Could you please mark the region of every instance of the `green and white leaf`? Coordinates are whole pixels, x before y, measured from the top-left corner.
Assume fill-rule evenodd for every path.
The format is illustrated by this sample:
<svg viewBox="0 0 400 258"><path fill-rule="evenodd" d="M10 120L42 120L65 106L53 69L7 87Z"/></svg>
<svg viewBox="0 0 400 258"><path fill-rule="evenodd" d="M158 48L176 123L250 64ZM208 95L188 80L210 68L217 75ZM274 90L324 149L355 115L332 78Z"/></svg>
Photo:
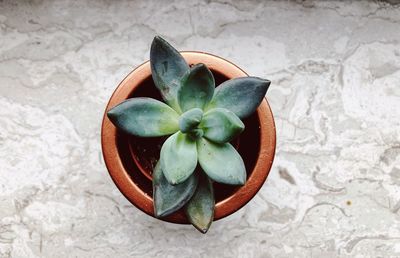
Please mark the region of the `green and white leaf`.
<svg viewBox="0 0 400 258"><path fill-rule="evenodd" d="M243 131L245 127L242 121L232 112L226 109L222 108L216 108L210 110L204 114L204 116L199 126L204 132L204 137L214 142L219 143L225 143L230 141L238 135Z"/></svg>
<svg viewBox="0 0 400 258"><path fill-rule="evenodd" d="M180 116L179 125L180 131L184 133L186 133L193 129L194 129L199 125L201 121L203 116L203 112L201 109L197 108L194 108L187 111Z"/></svg>
<svg viewBox="0 0 400 258"><path fill-rule="evenodd" d="M196 142L186 135L180 132L177 132L168 138L164 143L161 149L160 156L161 167L164 174L169 183L174 185L179 184L183 182L192 174L195 169L197 165L197 153Z"/></svg>
<svg viewBox="0 0 400 258"><path fill-rule="evenodd" d="M196 190L193 196L188 203L185 208L186 214L188 219L194 227L204 234L208 231L214 218L215 202L212 182L202 173L201 173L198 185Z"/></svg>
<svg viewBox="0 0 400 258"><path fill-rule="evenodd" d="M247 117L253 113L257 108L263 100L268 89L271 81L255 77L240 77L242 78L237 78L226 81L219 86L215 90L214 95L209 105L207 106L206 111L215 108L224 108L229 110L236 114L239 118L243 118Z"/></svg>
<svg viewBox="0 0 400 258"><path fill-rule="evenodd" d="M163 98L173 109L180 113L179 105L177 99L177 94L178 90L181 86L183 78L190 73L190 68L180 53L166 41L157 35L153 40L150 52L150 61L153 80L156 86L160 91Z"/></svg>
<svg viewBox="0 0 400 258"><path fill-rule="evenodd" d="M214 143L204 138L197 139L198 159L201 167L210 178L215 181L221 183L233 185L243 185L246 180L246 171L244 163L241 157L232 145L228 143L220 144Z"/></svg>
<svg viewBox="0 0 400 258"><path fill-rule="evenodd" d="M177 132L179 129L179 116L176 111L164 103L154 99L141 97L142 98L135 98L129 99L119 104L111 109L107 112L108 117L115 126L125 132L134 135L142 137L155 137L167 135Z"/></svg>
<svg viewBox="0 0 400 258"><path fill-rule="evenodd" d="M193 173L188 179L180 184L176 185L171 185L166 179L162 171L161 167L160 162L158 162L153 172L153 190L154 210L156 217L163 217L171 214L183 207L192 197L196 189L198 182L198 177L197 173Z"/></svg>
<svg viewBox="0 0 400 258"><path fill-rule="evenodd" d="M190 73L186 78L178 92L178 101L182 111L184 112L193 108L198 108L203 109L210 101L213 96L214 91L215 87L215 83L214 78L210 70L203 64L197 64L191 68Z"/></svg>

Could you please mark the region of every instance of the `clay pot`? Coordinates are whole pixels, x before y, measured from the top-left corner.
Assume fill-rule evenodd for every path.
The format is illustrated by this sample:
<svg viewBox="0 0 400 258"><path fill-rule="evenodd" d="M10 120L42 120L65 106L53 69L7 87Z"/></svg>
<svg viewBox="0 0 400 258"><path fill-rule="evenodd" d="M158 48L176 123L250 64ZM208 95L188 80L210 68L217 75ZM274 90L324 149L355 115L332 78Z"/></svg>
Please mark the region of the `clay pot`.
<svg viewBox="0 0 400 258"><path fill-rule="evenodd" d="M113 125L106 115L108 110L126 99L133 97L146 96L161 100L161 96L154 85L151 75L150 63L146 62L135 69L122 81L113 94L106 108L102 125L101 139L104 159L110 175L122 194L135 206L149 215L154 217L152 193L151 173L155 164L159 158L159 151L166 137L162 138L140 138L122 133ZM225 217L237 211L255 196L267 178L274 158L276 139L274 119L267 100L265 98L255 113L243 121L246 127L243 133L233 143L244 160L247 172L247 181L245 185L240 187L214 183L214 189L216 201L215 214L215 220ZM183 56L190 65L203 63L211 70L214 75L217 86L224 81L233 78L247 76L245 72L235 65L217 56L201 52L182 52ZM185 224L189 222L182 210L162 219L169 222Z"/></svg>

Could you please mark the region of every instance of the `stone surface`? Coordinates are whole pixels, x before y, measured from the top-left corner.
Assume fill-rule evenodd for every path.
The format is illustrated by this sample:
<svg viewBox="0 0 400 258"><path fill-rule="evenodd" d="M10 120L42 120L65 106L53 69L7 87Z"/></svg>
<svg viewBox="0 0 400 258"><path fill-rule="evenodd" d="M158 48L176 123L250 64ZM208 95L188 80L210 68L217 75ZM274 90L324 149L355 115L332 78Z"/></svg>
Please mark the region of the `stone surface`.
<svg viewBox="0 0 400 258"><path fill-rule="evenodd" d="M4 1L0 2L0 155L0 257L322 257L400 257L400 7L390 3L370 1L299 1L295 2L237 1L32 1ZM100 123L107 100L119 82L128 72L148 58L151 39L159 33L181 50L200 50L213 53L233 61L252 75L271 79L272 85L267 96L276 118L278 139L276 159L267 182L256 197L236 214L214 223L207 235L201 235L191 227L164 223L147 216L132 206L119 192L106 172L100 149Z"/></svg>

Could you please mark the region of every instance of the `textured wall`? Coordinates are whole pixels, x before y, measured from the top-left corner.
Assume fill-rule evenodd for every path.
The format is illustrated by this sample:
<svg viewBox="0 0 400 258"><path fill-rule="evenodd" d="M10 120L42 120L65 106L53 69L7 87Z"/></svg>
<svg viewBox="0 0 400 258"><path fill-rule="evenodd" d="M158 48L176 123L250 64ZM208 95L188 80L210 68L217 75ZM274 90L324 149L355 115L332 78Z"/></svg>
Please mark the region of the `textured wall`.
<svg viewBox="0 0 400 258"><path fill-rule="evenodd" d="M0 1L0 257L337 257L400 257L400 7L381 2L343 2L175 1ZM201 50L211 52L233 61L252 75L269 78L273 82L267 96L276 118L278 143L276 159L267 182L259 193L247 206L228 218L214 223L207 235L202 235L189 226L178 226L161 222L147 216L128 203L115 187L106 171L101 154L99 129L105 104L118 83L128 72L148 58L150 42L156 33L162 35L181 50Z"/></svg>

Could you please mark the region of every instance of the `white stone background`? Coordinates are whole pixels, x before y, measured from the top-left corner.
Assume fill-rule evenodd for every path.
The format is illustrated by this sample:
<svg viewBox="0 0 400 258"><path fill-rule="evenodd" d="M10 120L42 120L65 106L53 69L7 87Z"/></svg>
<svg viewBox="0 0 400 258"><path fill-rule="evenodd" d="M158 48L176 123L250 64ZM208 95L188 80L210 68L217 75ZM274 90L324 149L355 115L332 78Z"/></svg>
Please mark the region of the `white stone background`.
<svg viewBox="0 0 400 258"><path fill-rule="evenodd" d="M0 9L0 257L268 257L400 257L400 7L393 4L369 1L301 1L295 2L239 1L89 1L1 1ZM150 42L155 34L162 35L180 50L198 50L210 52L231 60L252 75L268 78L273 82L267 96L275 116L277 128L277 153L269 179L254 199L236 214L214 223L207 235L202 235L191 227L165 223L149 217L132 206L119 192L108 175L101 155L100 128L104 108L112 92L124 76L136 66L148 59Z"/></svg>

